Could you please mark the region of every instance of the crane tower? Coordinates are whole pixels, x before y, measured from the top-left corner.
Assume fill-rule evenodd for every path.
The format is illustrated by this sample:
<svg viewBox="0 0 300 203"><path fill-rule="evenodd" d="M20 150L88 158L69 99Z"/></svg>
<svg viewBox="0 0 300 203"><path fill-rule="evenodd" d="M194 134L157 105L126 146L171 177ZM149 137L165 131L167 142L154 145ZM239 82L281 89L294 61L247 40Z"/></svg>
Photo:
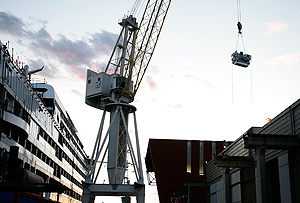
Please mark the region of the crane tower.
<svg viewBox="0 0 300 203"><path fill-rule="evenodd" d="M92 156L89 163L87 176L83 186L83 203L90 203L94 202L95 196L137 196L137 203L144 203L145 189L142 166L138 134L136 120L136 107L130 104L133 100L142 80L152 56L170 5L171 0L148 0L143 15L139 24L132 13L122 19L119 24L122 28L107 65L104 71L98 73L87 69L86 96L85 103L97 109L103 110L103 113ZM128 150L135 173L136 181L132 186L124 180L128 159ZM104 161L107 161L108 184L98 184L97 179ZM134 126L135 130L135 136L130 135L128 129L129 115L133 115ZM102 136L107 111L110 114L109 125L106 133ZM136 10L135 6L139 5L140 0L137 0L132 11ZM107 160L104 159L107 155Z"/></svg>

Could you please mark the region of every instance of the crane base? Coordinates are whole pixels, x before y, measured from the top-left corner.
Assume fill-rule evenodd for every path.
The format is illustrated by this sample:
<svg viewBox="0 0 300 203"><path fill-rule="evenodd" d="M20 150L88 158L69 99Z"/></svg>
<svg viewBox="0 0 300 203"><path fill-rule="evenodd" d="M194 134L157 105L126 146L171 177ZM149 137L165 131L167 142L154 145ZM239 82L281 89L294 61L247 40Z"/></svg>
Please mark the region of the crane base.
<svg viewBox="0 0 300 203"><path fill-rule="evenodd" d="M137 200L137 203L144 203L145 201L145 185L143 184L135 183L132 185L127 185L107 184L94 184L82 183L84 184L84 188L82 200L83 203L94 203L95 197L98 196L136 196Z"/></svg>

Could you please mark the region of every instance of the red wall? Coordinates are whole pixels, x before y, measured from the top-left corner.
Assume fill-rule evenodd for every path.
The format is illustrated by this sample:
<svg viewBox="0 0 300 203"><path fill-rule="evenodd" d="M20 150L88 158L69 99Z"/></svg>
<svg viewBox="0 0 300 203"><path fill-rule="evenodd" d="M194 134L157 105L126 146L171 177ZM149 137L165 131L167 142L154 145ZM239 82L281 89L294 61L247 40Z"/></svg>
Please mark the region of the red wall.
<svg viewBox="0 0 300 203"><path fill-rule="evenodd" d="M151 151L152 157L152 161L155 173L156 180L160 203L169 203L172 196L175 192L180 194L181 198L181 203L187 202L188 188L184 186L184 181L190 181L205 182L206 180L205 175L199 175L200 141L198 140L192 140L192 151L191 160L192 172L187 174L187 140L173 140L153 139L149 139L149 147ZM192 202L206 202L207 191L207 187L192 187ZM204 141L204 161L210 161L212 158L212 141ZM223 141L217 141L216 148L217 154L224 149L223 145ZM187 196L183 198L182 196Z"/></svg>

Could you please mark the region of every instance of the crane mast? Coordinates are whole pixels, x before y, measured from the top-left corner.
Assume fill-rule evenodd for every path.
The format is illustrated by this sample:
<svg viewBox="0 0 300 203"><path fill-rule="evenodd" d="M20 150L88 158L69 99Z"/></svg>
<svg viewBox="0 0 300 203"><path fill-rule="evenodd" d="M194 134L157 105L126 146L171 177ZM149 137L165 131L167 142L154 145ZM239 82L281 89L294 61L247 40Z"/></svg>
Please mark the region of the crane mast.
<svg viewBox="0 0 300 203"><path fill-rule="evenodd" d="M141 20L139 26L135 17L131 14L123 18L119 23L122 28L107 65L104 71L98 73L91 70L87 70L86 96L85 102L92 107L103 110L102 118L91 158L89 163L87 176L83 186L83 203L90 203L94 202L95 196L136 196L138 203L144 203L145 189L140 150L138 134L135 114L136 108L131 104L143 78L152 56L170 5L171 0L148 0ZM125 174L128 163L128 151L135 172L136 182L132 185L125 181ZM107 171L109 182L108 184L97 184L97 178L107 155ZM129 133L128 127L129 115L133 115L134 128L135 132L135 140ZM110 114L109 125L106 133L102 135L107 111ZM137 0L133 10L135 10L140 0Z"/></svg>

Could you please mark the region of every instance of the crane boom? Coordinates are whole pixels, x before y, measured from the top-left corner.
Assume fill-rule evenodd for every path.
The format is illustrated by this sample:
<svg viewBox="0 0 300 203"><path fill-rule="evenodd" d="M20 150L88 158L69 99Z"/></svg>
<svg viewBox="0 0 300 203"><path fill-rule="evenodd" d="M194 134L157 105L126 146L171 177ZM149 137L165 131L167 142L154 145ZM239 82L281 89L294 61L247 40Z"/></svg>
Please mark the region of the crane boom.
<svg viewBox="0 0 300 203"><path fill-rule="evenodd" d="M106 73L117 73L126 78L126 84L123 93L126 93L134 97L139 87L151 59L164 23L171 1L172 0L148 0L145 11L144 12L139 27L137 27L136 19L131 15L123 19L119 24L123 27L112 54L105 70Z"/></svg>
<svg viewBox="0 0 300 203"><path fill-rule="evenodd" d="M159 37L164 22L171 2L171 0L163 0L152 2L148 0L140 25L135 42L134 42L136 49L131 49L131 53L129 58L133 60L133 61L127 64L125 75L126 79L126 85L124 91L125 92L134 96L135 96L151 59ZM132 93L129 88L131 81L134 81Z"/></svg>

